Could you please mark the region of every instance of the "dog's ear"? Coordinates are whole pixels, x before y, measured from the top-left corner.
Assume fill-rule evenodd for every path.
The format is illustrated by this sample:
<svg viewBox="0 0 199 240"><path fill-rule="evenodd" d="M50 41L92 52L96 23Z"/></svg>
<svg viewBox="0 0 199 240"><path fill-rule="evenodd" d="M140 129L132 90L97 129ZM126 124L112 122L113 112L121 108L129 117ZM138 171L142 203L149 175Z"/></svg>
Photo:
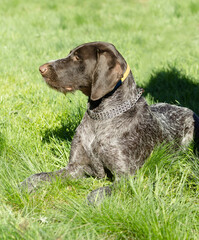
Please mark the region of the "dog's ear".
<svg viewBox="0 0 199 240"><path fill-rule="evenodd" d="M122 69L120 64L117 60L117 58L112 52L104 50L104 51L97 50L97 62L95 70L93 74L92 84L91 91L91 97L90 95L91 100L95 101L101 98L113 90L116 84L122 76Z"/></svg>

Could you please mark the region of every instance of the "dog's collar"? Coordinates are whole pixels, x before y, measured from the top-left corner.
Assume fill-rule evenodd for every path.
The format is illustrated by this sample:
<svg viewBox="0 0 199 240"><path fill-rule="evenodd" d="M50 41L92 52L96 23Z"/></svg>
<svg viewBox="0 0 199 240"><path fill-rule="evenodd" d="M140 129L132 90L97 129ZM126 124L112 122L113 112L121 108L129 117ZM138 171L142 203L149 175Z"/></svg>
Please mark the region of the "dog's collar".
<svg viewBox="0 0 199 240"><path fill-rule="evenodd" d="M129 74L130 72L130 68L128 64L127 63L127 68L123 75L123 76L117 83L114 89L112 90L115 91L119 86L123 85L122 84L125 80Z"/></svg>
<svg viewBox="0 0 199 240"><path fill-rule="evenodd" d="M133 99L126 101L123 103L113 108L108 111L96 112L92 110L88 109L87 108L87 112L90 117L91 118L95 120L106 120L117 117L118 116L127 111L133 107L134 107L137 102L140 98L142 94L145 91L141 88L140 88L137 95L135 99Z"/></svg>
<svg viewBox="0 0 199 240"><path fill-rule="evenodd" d="M130 72L130 68L128 64L127 63L127 68L124 74L123 73L123 77L121 79L122 82L125 80Z"/></svg>

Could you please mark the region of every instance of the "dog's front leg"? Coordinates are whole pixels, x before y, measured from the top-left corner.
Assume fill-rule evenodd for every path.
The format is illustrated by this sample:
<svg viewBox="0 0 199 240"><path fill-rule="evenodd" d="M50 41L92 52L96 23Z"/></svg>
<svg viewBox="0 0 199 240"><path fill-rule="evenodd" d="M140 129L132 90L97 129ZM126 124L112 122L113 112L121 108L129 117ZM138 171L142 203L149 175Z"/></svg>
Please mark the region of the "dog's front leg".
<svg viewBox="0 0 199 240"><path fill-rule="evenodd" d="M58 178L62 179L69 178L79 178L84 177L85 173L85 167L77 164L69 164L68 166L64 168L54 172L43 172L32 175L26 179L20 184L22 188L28 189L27 190L28 192L32 192L35 189L41 185L46 182L50 182L54 181Z"/></svg>
<svg viewBox="0 0 199 240"><path fill-rule="evenodd" d="M31 192L36 188L42 184L46 182L51 182L55 180L58 178L62 179L69 178L81 178L87 175L92 175L92 170L89 166L89 160L81 144L74 146L74 143L76 143L76 139L74 139L71 150L70 159L69 163L66 167L54 172L43 172L32 175L26 179L20 184L22 188L26 188L28 192Z"/></svg>

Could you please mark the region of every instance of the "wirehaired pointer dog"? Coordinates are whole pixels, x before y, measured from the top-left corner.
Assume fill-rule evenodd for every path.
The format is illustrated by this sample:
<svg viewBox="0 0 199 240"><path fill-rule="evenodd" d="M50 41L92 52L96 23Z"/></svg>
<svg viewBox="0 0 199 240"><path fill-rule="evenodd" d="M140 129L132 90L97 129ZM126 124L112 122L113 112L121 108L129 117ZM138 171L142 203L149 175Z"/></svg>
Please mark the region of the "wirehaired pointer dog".
<svg viewBox="0 0 199 240"><path fill-rule="evenodd" d="M39 70L48 85L52 88L64 93L80 90L88 97L88 108L77 130L72 142L69 164L64 168L54 172L44 172L33 175L26 179L22 184L26 186L30 191L43 181L50 181L57 176L63 178L78 178L88 176L103 178L108 174L114 175L117 178L123 175L134 174L137 169L141 167L156 145L165 142L175 141L176 145L187 145L194 140L199 140L199 119L197 115L189 109L164 103L161 103L149 106L142 95L142 90L137 88L131 71L128 65L122 56L112 44L104 42L91 42L79 46L72 50L66 58L56 60L42 65ZM110 194L110 189L106 186L90 193L89 200L103 192Z"/></svg>

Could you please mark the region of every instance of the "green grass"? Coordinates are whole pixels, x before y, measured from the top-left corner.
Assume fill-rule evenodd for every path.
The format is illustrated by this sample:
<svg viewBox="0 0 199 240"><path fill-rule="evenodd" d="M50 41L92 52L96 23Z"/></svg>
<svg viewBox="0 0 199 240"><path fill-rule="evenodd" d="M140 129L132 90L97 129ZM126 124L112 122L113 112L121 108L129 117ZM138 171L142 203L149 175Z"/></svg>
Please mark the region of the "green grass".
<svg viewBox="0 0 199 240"><path fill-rule="evenodd" d="M110 183L106 180L88 179L60 182L59 180L30 194L20 190L17 185L29 175L42 171L52 171L64 167L68 161L71 141L75 131L85 111L87 98L79 92L65 96L48 88L38 72L38 66L50 60L66 56L70 50L82 43L96 40L112 42L127 60L133 72L137 84L144 88L147 101L151 103L163 101L189 107L199 114L199 11L199 2L195 0L123 0L90 1L70 0L44 1L34 0L0 0L0 123L0 239L129 239L199 239L199 171L198 158L193 154L191 149L173 152L170 146L162 146L155 151L136 175L117 184L113 195L96 208L86 204L86 195L92 190Z"/></svg>

